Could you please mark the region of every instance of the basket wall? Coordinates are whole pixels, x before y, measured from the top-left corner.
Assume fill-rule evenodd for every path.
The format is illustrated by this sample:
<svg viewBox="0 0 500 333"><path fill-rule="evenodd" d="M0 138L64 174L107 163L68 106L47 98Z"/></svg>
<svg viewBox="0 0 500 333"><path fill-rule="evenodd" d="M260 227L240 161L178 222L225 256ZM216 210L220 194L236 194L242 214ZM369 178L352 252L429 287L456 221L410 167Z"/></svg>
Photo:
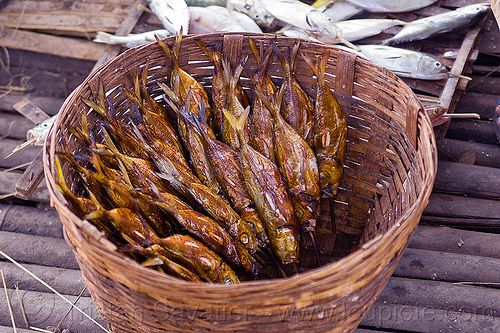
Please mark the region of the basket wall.
<svg viewBox="0 0 500 333"><path fill-rule="evenodd" d="M347 332L354 330L389 279L428 201L437 168L435 143L430 121L410 88L390 72L350 53L318 43L302 41L300 50L305 56L322 55L324 50L330 50L326 79L348 116L348 140L344 179L336 200L322 202L322 215L317 227L317 238L323 263L330 263L286 279L246 282L233 286L188 283L140 266L117 252L115 247L91 224L78 218L69 210L66 202L55 186L54 154L61 148L61 138L69 142L70 151L78 151L80 143L68 132L68 127L79 126L82 112L88 112L89 127L95 125L97 116L81 103L80 97L94 98L100 79L114 104L125 103L124 95L118 87L131 87L132 83L127 71L133 71L149 62L149 90L154 97L162 94L154 80L164 80L171 69L160 47L155 43L128 50L93 73L68 98L62 107L45 148L44 167L50 195L65 227L66 237L80 265L85 282L99 310L114 332L202 331L229 332L267 331L280 332L294 331ZM206 43L223 42L224 53L234 65L251 52L247 38L266 45L274 40L281 49L294 46L296 39L263 34L233 34L196 36ZM198 47L193 36L184 37L181 48L181 67L200 81L210 91L212 65ZM296 65L296 78L310 95L314 96L316 80L311 70L299 55ZM284 74L279 63L273 56L269 70L278 83ZM309 267L314 261L314 254L303 252L300 266ZM66 182L78 190L79 185L64 164ZM244 71L240 81L247 89L251 84ZM256 66L254 57L247 58L251 66ZM172 44L174 39L167 39L167 44Z"/></svg>

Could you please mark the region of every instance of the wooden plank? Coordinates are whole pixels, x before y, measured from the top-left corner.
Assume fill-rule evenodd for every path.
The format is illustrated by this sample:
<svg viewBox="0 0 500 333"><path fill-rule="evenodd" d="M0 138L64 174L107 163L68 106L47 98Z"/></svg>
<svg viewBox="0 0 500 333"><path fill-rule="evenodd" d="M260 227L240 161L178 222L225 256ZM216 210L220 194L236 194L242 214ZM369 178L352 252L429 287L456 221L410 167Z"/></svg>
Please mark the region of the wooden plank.
<svg viewBox="0 0 500 333"><path fill-rule="evenodd" d="M429 215L452 217L465 218L472 219L476 218L485 219L500 219L500 201L493 199L485 199L442 193L437 193L435 192L431 194L430 201L424 211L424 214Z"/></svg>
<svg viewBox="0 0 500 333"><path fill-rule="evenodd" d="M497 318L500 314L500 289L489 288L466 285L462 285L446 282L391 277L387 285L378 297L377 302L384 304L395 304L408 305L423 308L429 308L450 311L458 311L475 315L493 316Z"/></svg>
<svg viewBox="0 0 500 333"><path fill-rule="evenodd" d="M0 43L9 48L31 51L78 59L97 61L105 51L107 45L96 43L89 41L66 37L56 36L21 30L16 30L8 28L4 28L0 33Z"/></svg>
<svg viewBox="0 0 500 333"><path fill-rule="evenodd" d="M15 233L14 232L0 231L0 249L15 260L24 263L29 263L48 266L71 269L80 269L72 252L64 240L64 239ZM0 260L4 260L1 255Z"/></svg>
<svg viewBox="0 0 500 333"><path fill-rule="evenodd" d="M439 156L440 160L458 162L463 156L470 155L472 151L474 155L474 164L482 166L497 168L500 164L500 151L498 145L486 144L445 138L439 146Z"/></svg>
<svg viewBox="0 0 500 333"><path fill-rule="evenodd" d="M385 304L376 302L370 309L361 324L367 326L406 332L433 333L437 332L444 333L469 332L487 332L491 333L500 332L500 319L496 317L477 315L455 311L442 310L430 308L424 308L406 305L392 304Z"/></svg>
<svg viewBox="0 0 500 333"><path fill-rule="evenodd" d="M5 231L19 233L56 238L63 238L62 224L60 221L59 216L56 210L52 208L38 208L22 205L12 205L0 204L0 230Z"/></svg>
<svg viewBox="0 0 500 333"><path fill-rule="evenodd" d="M29 264L23 264L24 267L47 283L59 292L63 294L72 295L78 295L85 287L80 270L53 267ZM7 287L8 288L14 289L16 284L18 285L19 289L44 292L48 290L46 287L11 262L1 262L1 269L4 271ZM86 293L86 297L90 294Z"/></svg>
<svg viewBox="0 0 500 333"><path fill-rule="evenodd" d="M452 68L450 69L450 73L460 75L458 74L463 74L463 69L476 42L476 39L479 35L482 29L482 26L478 26L470 29L467 33L463 42L456 60L455 61ZM440 100L441 104L444 108L448 108L451 106L457 84L460 79L455 76L451 76L448 80L441 94ZM451 112L454 110L450 110L450 114Z"/></svg>
<svg viewBox="0 0 500 333"><path fill-rule="evenodd" d="M469 255L451 253L421 249L407 248L403 254L398 265L395 270L393 276L417 279L457 282L487 284L491 287L500 287L500 259Z"/></svg>
<svg viewBox="0 0 500 333"><path fill-rule="evenodd" d="M30 200L44 178L43 163L43 150L40 150L38 154L33 161L18 180L15 186L15 196L22 199L26 200Z"/></svg>
<svg viewBox="0 0 500 333"><path fill-rule="evenodd" d="M82 36L100 31L104 31L114 33L120 25L123 15L123 13L116 14L103 11L84 12L72 11L35 12L13 13L6 12L1 15L3 26L10 29L37 30L52 30L72 32L79 32Z"/></svg>
<svg viewBox="0 0 500 333"><path fill-rule="evenodd" d="M13 105L13 108L25 117L30 120L33 124L37 124L42 122L50 118L45 112L27 98L23 98L22 100Z"/></svg>
<svg viewBox="0 0 500 333"><path fill-rule="evenodd" d="M20 296L24 304L26 315L31 326L45 329L49 326L55 327L72 306L54 294L49 292L38 292L34 291L20 290ZM80 313L72 309L70 314L63 323L61 329L67 329L74 333L82 333L86 332L97 333L103 331ZM77 305L80 309L105 326L104 322L99 315L96 307L90 297L83 297L78 300ZM7 289L12 306L15 322L21 327L25 327L19 301L15 290L11 289ZM6 306L0 306L0 325L7 326L11 326L10 317L8 310ZM0 294L0 304L6 304L6 298L4 290ZM76 296L68 295L63 295L71 302L76 301ZM13 332L12 329L8 333Z"/></svg>
<svg viewBox="0 0 500 333"><path fill-rule="evenodd" d="M15 172L10 172L0 171L0 195L5 194L14 194L16 191L16 185L19 181L23 174ZM47 189L44 185L40 187L37 187L29 199L36 202L49 203L50 199L49 194Z"/></svg>
<svg viewBox="0 0 500 333"><path fill-rule="evenodd" d="M435 251L439 251L451 253L471 255L500 259L500 234L487 233L446 227L440 227L420 225L417 229L415 234L412 238L409 247L417 249L425 249Z"/></svg>
<svg viewBox="0 0 500 333"><path fill-rule="evenodd" d="M127 2L113 1L88 1L90 0L82 1L66 1L54 0L50 1L46 0L37 0L35 1L12 1L3 9L2 14L8 13L13 14L17 13L18 14L32 12L43 12L66 11L70 10L73 12L86 12L88 13L105 11L119 15L124 15L127 13L130 6ZM0 19L2 16L0 13Z"/></svg>
<svg viewBox="0 0 500 333"><path fill-rule="evenodd" d="M496 198L500 197L500 169L451 162L441 161L438 169L434 186L434 190L452 193L463 194L475 197L489 197Z"/></svg>
<svg viewBox="0 0 500 333"><path fill-rule="evenodd" d="M116 31L116 35L126 35L132 32L133 28L134 28L143 12L139 5L146 6L147 2L146 0L137 0L123 21ZM121 50L121 46L109 46L104 54L103 53L94 66L92 71L93 71L109 60L117 56Z"/></svg>
<svg viewBox="0 0 500 333"><path fill-rule="evenodd" d="M16 187L16 196L26 199L30 197L34 190L39 184L42 178L43 170L42 156L40 153L28 170L30 173L22 177ZM146 0L138 0L125 18L117 30L117 35L125 35L130 33L142 14L139 4L146 5ZM119 46L109 46L104 53L102 53L93 68L92 71L97 69L104 63L119 54L121 47Z"/></svg>
<svg viewBox="0 0 500 333"><path fill-rule="evenodd" d="M64 101L64 98L53 97L49 96L39 96L29 93L21 95L13 95L13 94L2 96L0 99L0 110L9 111L16 111L12 106L17 103L24 98L28 99L38 106L48 114L52 116L56 114L59 110Z"/></svg>

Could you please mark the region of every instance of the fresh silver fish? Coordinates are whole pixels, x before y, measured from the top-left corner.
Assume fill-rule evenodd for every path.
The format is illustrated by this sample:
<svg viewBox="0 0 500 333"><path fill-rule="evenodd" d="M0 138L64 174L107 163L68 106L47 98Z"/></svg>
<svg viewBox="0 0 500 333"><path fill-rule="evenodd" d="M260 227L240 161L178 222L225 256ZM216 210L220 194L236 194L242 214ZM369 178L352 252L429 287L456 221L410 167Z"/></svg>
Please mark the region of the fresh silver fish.
<svg viewBox="0 0 500 333"><path fill-rule="evenodd" d="M269 14L264 5L264 0L227 0L226 6L230 11L235 10L243 13L247 15L255 21L260 27L268 28L273 28L277 23L274 17L270 14Z"/></svg>
<svg viewBox="0 0 500 333"><path fill-rule="evenodd" d="M172 35L179 34L182 29L183 34L187 34L189 26L189 12L187 4L184 0L148 0L148 5L151 10L158 18L166 30L170 31Z"/></svg>
<svg viewBox="0 0 500 333"><path fill-rule="evenodd" d="M378 65L386 68L392 71L398 76L425 80L438 80L448 78L448 72L446 67L442 65L439 61L421 52L414 51L383 45L357 45L363 55L368 59Z"/></svg>
<svg viewBox="0 0 500 333"><path fill-rule="evenodd" d="M298 28L316 33L322 35L331 35L334 37L338 36L339 30L334 21L321 11L307 4L297 0L265 0L265 7L268 12L279 20Z"/></svg>
<svg viewBox="0 0 500 333"><path fill-rule="evenodd" d="M190 17L190 33L195 34L199 34L215 32L245 32L246 30L241 24L229 15L229 12L223 13L218 9L215 9L208 7L189 7Z"/></svg>
<svg viewBox="0 0 500 333"><path fill-rule="evenodd" d="M419 19L406 24L398 33L384 42L384 44L396 44L416 40L424 39L434 35L443 33L464 28L471 25L479 19L490 9L490 5L486 3L481 4L474 4L461 7L455 10Z"/></svg>
<svg viewBox="0 0 500 333"><path fill-rule="evenodd" d="M346 1L333 0L328 2L324 6L318 7L318 10L322 11L335 22L346 20L364 11L363 9L350 3Z"/></svg>
<svg viewBox="0 0 500 333"><path fill-rule="evenodd" d="M393 13L398 12L405 12L414 10L426 7L436 2L438 0L346 0L350 3L371 12L389 12Z"/></svg>
<svg viewBox="0 0 500 333"><path fill-rule="evenodd" d="M238 22L246 31L251 32L262 33L261 29L255 21L247 15L241 12L235 10L229 11L226 7L218 6L209 6L206 8L216 11L220 12L220 13L228 16L232 19Z"/></svg>
<svg viewBox="0 0 500 333"><path fill-rule="evenodd" d="M214 5L219 6L226 6L227 2L226 0L185 0L186 4L189 6L196 6L205 7Z"/></svg>
<svg viewBox="0 0 500 333"><path fill-rule="evenodd" d="M393 19L356 19L338 22L336 23L339 30L339 36L348 41L355 41L372 36L376 35L389 28L398 25L405 25L404 21ZM324 34L316 36L318 39L326 43L333 43L338 42L338 36L334 36L330 34Z"/></svg>
<svg viewBox="0 0 500 333"><path fill-rule="evenodd" d="M107 33L102 31L98 31L93 41L95 42L109 44L115 44L124 46L130 48L149 43L155 41L155 35L161 38L165 38L173 35L169 30L164 29L160 29L136 34L131 34L124 36L118 36Z"/></svg>
<svg viewBox="0 0 500 333"><path fill-rule="evenodd" d="M27 141L28 141L38 146L43 145L48 135L50 129L57 117L57 115L55 115L43 121L27 131Z"/></svg>

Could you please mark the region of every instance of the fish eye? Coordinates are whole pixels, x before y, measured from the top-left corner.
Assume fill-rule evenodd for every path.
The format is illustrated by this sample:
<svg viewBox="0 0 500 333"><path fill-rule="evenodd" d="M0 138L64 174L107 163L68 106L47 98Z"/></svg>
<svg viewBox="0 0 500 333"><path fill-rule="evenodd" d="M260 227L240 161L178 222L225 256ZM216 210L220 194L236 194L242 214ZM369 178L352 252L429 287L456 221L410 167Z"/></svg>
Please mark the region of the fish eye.
<svg viewBox="0 0 500 333"><path fill-rule="evenodd" d="M437 67L441 67L441 63L439 62L435 62L435 66Z"/></svg>
<svg viewBox="0 0 500 333"><path fill-rule="evenodd" d="M244 233L242 233L240 237L240 239L241 243L246 244L249 242L249 238L248 234Z"/></svg>
<svg viewBox="0 0 500 333"><path fill-rule="evenodd" d="M255 14L255 19L260 19L260 15L259 14Z"/></svg>
<svg viewBox="0 0 500 333"><path fill-rule="evenodd" d="M251 6L249 4L245 4L244 7L246 10L250 10Z"/></svg>

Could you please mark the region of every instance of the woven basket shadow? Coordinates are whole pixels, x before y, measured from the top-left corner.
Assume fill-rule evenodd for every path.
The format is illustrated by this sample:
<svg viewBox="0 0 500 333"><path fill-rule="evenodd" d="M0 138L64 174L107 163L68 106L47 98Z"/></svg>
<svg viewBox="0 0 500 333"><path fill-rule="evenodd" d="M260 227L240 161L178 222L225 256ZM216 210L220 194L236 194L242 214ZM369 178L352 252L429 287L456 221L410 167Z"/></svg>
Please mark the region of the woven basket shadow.
<svg viewBox="0 0 500 333"><path fill-rule="evenodd" d="M355 329L388 281L418 222L429 198L437 169L436 150L432 126L421 104L408 86L389 71L351 53L315 42L301 41L300 51L306 56L321 56L324 50L330 51L326 74L327 83L334 91L348 118L348 140L344 176L336 201L324 200L316 237L324 265L288 278L244 282L237 285L199 284L186 282L141 266L131 259L119 253L114 245L90 223L73 214L55 184L55 152L61 150L61 141L67 141L71 151L78 151L81 143L70 134L67 128L80 126L81 113L88 110L80 98L95 98L101 80L114 105L119 105L126 100L121 88L130 88L132 84L128 71L133 71L149 62L149 91L154 97L162 94L155 80L166 80L171 68L158 44L154 43L128 50L91 74L65 101L44 148L44 168L50 196L65 228L65 236L79 263L85 282L97 307L113 332L303 332L349 332ZM184 36L181 47L180 66L197 79L210 91L213 66L197 45L196 39L209 43L222 42L224 54L235 67L247 54L250 65L256 66L248 41L250 37L258 44L267 45L274 41L281 50L292 47L298 40L274 35L230 33L193 36ZM316 78L300 55L296 62L296 78L310 96L314 96ZM284 76L279 60L273 56L268 69L278 83ZM62 164L66 180L75 190L79 185L67 165ZM315 261L314 254L303 251L300 265L307 268ZM97 117L93 111L87 114L89 125L92 131ZM240 83L249 89L250 81L244 71ZM174 38L168 38L165 43L171 45Z"/></svg>

